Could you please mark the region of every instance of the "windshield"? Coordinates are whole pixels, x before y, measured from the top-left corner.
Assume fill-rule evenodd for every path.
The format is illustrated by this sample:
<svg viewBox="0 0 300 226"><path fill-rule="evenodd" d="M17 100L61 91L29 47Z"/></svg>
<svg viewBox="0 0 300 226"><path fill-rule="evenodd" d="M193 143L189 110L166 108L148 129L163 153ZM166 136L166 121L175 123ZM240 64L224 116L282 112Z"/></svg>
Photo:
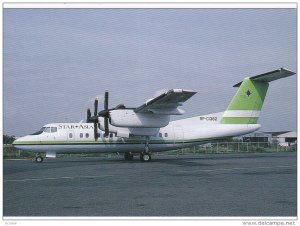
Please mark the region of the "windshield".
<svg viewBox="0 0 300 226"><path fill-rule="evenodd" d="M49 133L50 133L50 127L45 127L44 131L42 132Z"/></svg>
<svg viewBox="0 0 300 226"><path fill-rule="evenodd" d="M42 132L47 133L53 133L57 132L57 127L42 127L40 130L32 134L29 135L38 135L44 133Z"/></svg>
<svg viewBox="0 0 300 226"><path fill-rule="evenodd" d="M40 130L32 134L29 135L38 135L42 133L44 132L42 131L44 131L46 127L42 127Z"/></svg>

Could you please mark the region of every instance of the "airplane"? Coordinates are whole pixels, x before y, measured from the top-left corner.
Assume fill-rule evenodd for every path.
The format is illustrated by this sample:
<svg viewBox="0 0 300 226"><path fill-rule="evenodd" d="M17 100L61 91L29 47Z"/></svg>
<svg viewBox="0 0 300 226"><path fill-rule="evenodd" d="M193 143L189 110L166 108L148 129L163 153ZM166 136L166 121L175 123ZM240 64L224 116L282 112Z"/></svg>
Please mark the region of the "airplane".
<svg viewBox="0 0 300 226"><path fill-rule="evenodd" d="M46 153L46 157L55 158L57 153L88 153L92 152L111 153L124 153L124 160L133 160L134 154L139 154L141 162L151 162L151 152L158 152L177 149L214 142L224 138L238 136L250 133L259 129L261 125L257 123L264 100L269 86L269 82L296 74L296 73L284 68L281 68L276 70L262 74L246 78L232 87L239 87L236 93L225 111L178 120L170 121L170 115L183 115L185 111L178 107L197 93L195 91L184 89L172 89L154 98L148 100L141 106L134 108L128 108L121 104L113 108L108 109L108 99L109 93L105 90L104 109L98 112L98 100L96 99L94 103L94 114L92 117L90 108L87 111L87 117L86 122L74 123L53 123L45 125L36 133L16 139L13 144L17 149L36 152L35 162L40 163L44 161L41 153Z"/></svg>

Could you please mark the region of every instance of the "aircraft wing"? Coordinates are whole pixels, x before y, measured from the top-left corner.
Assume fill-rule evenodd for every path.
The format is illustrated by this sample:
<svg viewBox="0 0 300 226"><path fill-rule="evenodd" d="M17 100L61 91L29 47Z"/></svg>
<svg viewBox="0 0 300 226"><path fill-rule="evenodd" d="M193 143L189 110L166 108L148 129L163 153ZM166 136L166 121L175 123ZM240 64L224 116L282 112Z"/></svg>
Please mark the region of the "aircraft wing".
<svg viewBox="0 0 300 226"><path fill-rule="evenodd" d="M137 113L144 113L151 112L155 114L162 114L175 115L184 114L184 110L178 109L178 106L181 106L183 102L187 101L192 96L197 93L195 92L190 90L176 89L172 89L160 95L159 96L149 100L144 104L142 106L138 107L134 110Z"/></svg>

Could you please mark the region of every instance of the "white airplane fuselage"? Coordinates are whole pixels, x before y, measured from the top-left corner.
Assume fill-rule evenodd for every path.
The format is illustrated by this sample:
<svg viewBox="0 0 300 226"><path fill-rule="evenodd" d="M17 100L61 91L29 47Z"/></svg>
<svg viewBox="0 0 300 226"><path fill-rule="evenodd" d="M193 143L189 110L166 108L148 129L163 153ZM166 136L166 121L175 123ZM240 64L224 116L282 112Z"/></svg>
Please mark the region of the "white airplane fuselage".
<svg viewBox="0 0 300 226"><path fill-rule="evenodd" d="M139 153L145 150L146 136L129 136L129 138L117 137L115 133L110 133L109 137L104 137L104 131L97 129L100 136L96 141L94 138L94 123L51 123L43 127L49 127L49 131L36 135L28 135L20 138L15 141L14 146L19 149L31 151L39 153L44 151L48 157L55 157L55 153L76 153L97 152L110 153L108 152L120 153L124 152ZM149 136L149 151L154 152L164 151L192 146L211 142L226 137L238 136L252 132L260 128L260 124L221 124L220 122L223 112L213 114L172 121L166 126L159 129L157 133L153 136Z"/></svg>
<svg viewBox="0 0 300 226"><path fill-rule="evenodd" d="M150 152L158 152L187 147L212 142L227 137L232 137L247 134L258 130L261 126L257 123L270 82L293 75L296 73L284 68L281 68L276 70L255 76L244 78L242 82L235 84L234 87L239 87L237 91L224 112L215 113L178 120L170 122L170 115L180 115L185 112L179 107L196 93L192 90L178 89L172 89L163 93L156 97L148 100L146 103L136 108L127 108L122 104L112 109L108 109L108 91L105 92L104 106L104 110L98 112L98 100L96 99L94 103L94 115L93 117L89 108L87 111L87 123L55 123L46 125L37 133L20 138L14 141L13 145L19 149L37 152L45 152L47 157L55 157L56 153L112 152L124 152L124 156L125 160L132 160L134 153L140 153L140 160L146 162L151 161L151 156ZM37 154L35 162L42 162L43 158Z"/></svg>

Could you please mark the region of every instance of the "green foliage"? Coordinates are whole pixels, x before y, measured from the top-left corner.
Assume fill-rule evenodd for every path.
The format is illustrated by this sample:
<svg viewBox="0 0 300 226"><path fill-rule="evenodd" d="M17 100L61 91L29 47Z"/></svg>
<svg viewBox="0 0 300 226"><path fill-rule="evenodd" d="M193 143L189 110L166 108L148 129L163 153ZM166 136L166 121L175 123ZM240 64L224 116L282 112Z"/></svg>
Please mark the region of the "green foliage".
<svg viewBox="0 0 300 226"><path fill-rule="evenodd" d="M33 158L35 155L35 153L26 151L20 151L15 148L11 146L9 147L4 147L3 150L3 158L6 159L14 159L29 158Z"/></svg>
<svg viewBox="0 0 300 226"><path fill-rule="evenodd" d="M105 157L109 155L106 153L68 153L64 154L57 154L58 159L60 157L70 157L74 156L79 157ZM114 152L113 154L115 154Z"/></svg>
<svg viewBox="0 0 300 226"><path fill-rule="evenodd" d="M248 153L250 152L254 153L271 152L293 152L297 151L297 145L292 145L287 147L283 147L275 143L275 144L270 145L267 143L254 143L232 142L217 142L219 143L214 143L202 145L194 146L195 147L184 148L176 150L167 151L166 154L173 155L182 155L187 153L202 154L207 154L230 153L237 153L244 152ZM35 153L27 151L22 151L18 150L12 146L4 146L3 151L3 158L6 159L35 158ZM80 157L116 157L116 153L109 153L111 154L103 153L79 153L77 154L58 154L57 157L69 157L73 156ZM120 153L121 156L124 155Z"/></svg>
<svg viewBox="0 0 300 226"><path fill-rule="evenodd" d="M13 136L3 135L3 144L12 144L13 142L16 138Z"/></svg>
<svg viewBox="0 0 300 226"><path fill-rule="evenodd" d="M265 143L256 143L230 142L219 142L215 143L208 144L202 145L200 145L192 147L175 150L169 151L166 153L173 154L196 153L206 154L223 153L238 153L242 152L251 153L275 152L286 152L286 151L290 152L297 151L297 147L298 146L294 145L287 147L282 147L277 144L269 145L271 144Z"/></svg>

